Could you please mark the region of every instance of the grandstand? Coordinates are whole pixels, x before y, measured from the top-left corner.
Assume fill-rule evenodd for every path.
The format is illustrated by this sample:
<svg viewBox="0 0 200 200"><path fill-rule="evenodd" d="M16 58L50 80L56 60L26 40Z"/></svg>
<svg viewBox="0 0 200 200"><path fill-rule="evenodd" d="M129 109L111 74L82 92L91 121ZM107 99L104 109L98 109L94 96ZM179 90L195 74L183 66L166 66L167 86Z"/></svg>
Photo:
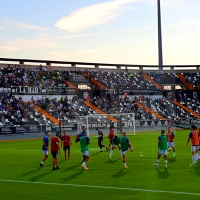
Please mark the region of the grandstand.
<svg viewBox="0 0 200 200"><path fill-rule="evenodd" d="M117 123L118 121L114 116L115 114L134 113L136 122L136 127L141 128L145 126L149 127L162 126L172 123L176 126L186 128L191 124L198 124L200 121L200 103L199 99L200 93L200 81L199 66L164 66L163 70L159 70L157 66L93 63L68 62L40 60L12 59L0 58L1 94L0 112L1 116L0 125L0 134L32 132L40 132L51 126L52 130L60 128L68 130L77 130L77 116L90 116L90 123L99 124L98 120L91 117L94 114L114 114L104 120L104 124L108 124L112 121ZM88 89L79 89L84 85Z"/></svg>

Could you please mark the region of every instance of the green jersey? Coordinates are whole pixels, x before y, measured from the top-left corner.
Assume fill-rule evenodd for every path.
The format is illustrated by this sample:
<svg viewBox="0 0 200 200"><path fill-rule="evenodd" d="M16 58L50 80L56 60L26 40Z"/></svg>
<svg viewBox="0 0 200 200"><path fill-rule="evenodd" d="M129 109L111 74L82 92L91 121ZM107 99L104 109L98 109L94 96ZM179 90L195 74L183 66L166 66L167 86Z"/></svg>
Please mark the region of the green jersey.
<svg viewBox="0 0 200 200"><path fill-rule="evenodd" d="M88 146L89 138L87 136L83 136L79 138L80 140L81 153L82 152L89 151L89 144Z"/></svg>
<svg viewBox="0 0 200 200"><path fill-rule="evenodd" d="M117 145L121 143L120 142L119 139L117 139L113 138L111 141L111 142L113 145Z"/></svg>
<svg viewBox="0 0 200 200"><path fill-rule="evenodd" d="M161 135L158 137L159 145L159 150L168 150L168 143L167 140L168 142L167 135Z"/></svg>
<svg viewBox="0 0 200 200"><path fill-rule="evenodd" d="M120 146L122 151L124 151L128 150L129 146L129 142L130 143L128 138L124 136L120 138Z"/></svg>

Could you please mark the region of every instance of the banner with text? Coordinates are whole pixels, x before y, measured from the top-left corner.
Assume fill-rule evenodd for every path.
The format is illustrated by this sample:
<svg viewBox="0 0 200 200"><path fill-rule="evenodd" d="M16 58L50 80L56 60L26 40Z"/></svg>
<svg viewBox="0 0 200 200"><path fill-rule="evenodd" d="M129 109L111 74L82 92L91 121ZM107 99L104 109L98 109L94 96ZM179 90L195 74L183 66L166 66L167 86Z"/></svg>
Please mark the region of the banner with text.
<svg viewBox="0 0 200 200"><path fill-rule="evenodd" d="M26 95L27 94L34 94L32 95L36 94L44 95L61 94L67 94L65 95L73 94L75 95L76 94L76 90L74 88L66 87L50 87L44 88L38 87L20 86L18 87L13 87L12 86L11 91L13 95L18 94Z"/></svg>

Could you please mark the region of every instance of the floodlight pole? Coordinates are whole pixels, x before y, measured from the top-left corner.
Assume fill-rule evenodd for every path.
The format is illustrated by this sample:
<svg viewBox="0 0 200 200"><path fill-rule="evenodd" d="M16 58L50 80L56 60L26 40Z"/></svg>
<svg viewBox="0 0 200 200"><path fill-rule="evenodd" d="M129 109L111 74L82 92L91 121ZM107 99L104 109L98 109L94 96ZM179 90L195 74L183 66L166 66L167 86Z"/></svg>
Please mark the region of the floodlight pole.
<svg viewBox="0 0 200 200"><path fill-rule="evenodd" d="M59 127L58 129L60 133L62 136L62 134L61 130L62 132L61 127L60 114L61 113L59 109L58 111L58 116L59 114L58 118L59 124L58 123Z"/></svg>
<svg viewBox="0 0 200 200"><path fill-rule="evenodd" d="M160 0L157 0L157 7L158 23L158 51L159 65L159 69L161 69L162 71L163 67L163 62L162 47L162 33L161 18L161 11Z"/></svg>
<svg viewBox="0 0 200 200"><path fill-rule="evenodd" d="M133 127L134 130L133 131L134 135L136 135L136 131L135 128L136 124L134 123L136 123L135 119L135 115L134 114L133 122L134 126Z"/></svg>
<svg viewBox="0 0 200 200"><path fill-rule="evenodd" d="M87 134L88 138L90 134L89 131L89 124L88 115L86 115L87 128Z"/></svg>

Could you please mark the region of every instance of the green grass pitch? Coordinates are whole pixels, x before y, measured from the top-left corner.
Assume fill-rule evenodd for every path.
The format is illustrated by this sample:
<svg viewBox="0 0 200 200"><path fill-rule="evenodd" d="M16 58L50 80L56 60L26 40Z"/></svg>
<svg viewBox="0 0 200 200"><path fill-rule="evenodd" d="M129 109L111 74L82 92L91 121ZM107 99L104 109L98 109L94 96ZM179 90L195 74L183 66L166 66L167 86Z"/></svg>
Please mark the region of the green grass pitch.
<svg viewBox="0 0 200 200"><path fill-rule="evenodd" d="M87 165L89 171L83 171L81 167L81 156L79 144L74 142L75 137L72 137L71 160L64 161L63 151L59 159L59 165L61 169L56 171L52 171L52 159L51 154L45 163L45 167L40 169L39 164L43 157L41 149L42 144L42 140L35 140L0 142L0 182L1 200L9 200L14 199L27 200L49 199L47 200L65 199L74 200L78 199L85 200L85 199L92 200L112 199L117 200L144 199L178 199L182 200L195 199L200 199L200 188L199 184L200 176L200 164L195 167L190 167L191 161L191 155L190 146L186 147L186 142L189 134L189 130L177 130L175 133L175 140L177 155L174 160L172 151L169 153L168 170L164 169L164 159L162 158L157 169L153 167L157 154L157 139L160 133L159 131L138 133L135 135L128 135L134 149L133 153L127 151L127 161L128 169L124 169L119 150L115 149L112 161L108 159L109 155L109 151L99 152L96 137L91 137L90 153L91 155L90 160ZM105 137L104 144L108 145L108 141ZM142 151L143 157L139 156Z"/></svg>

